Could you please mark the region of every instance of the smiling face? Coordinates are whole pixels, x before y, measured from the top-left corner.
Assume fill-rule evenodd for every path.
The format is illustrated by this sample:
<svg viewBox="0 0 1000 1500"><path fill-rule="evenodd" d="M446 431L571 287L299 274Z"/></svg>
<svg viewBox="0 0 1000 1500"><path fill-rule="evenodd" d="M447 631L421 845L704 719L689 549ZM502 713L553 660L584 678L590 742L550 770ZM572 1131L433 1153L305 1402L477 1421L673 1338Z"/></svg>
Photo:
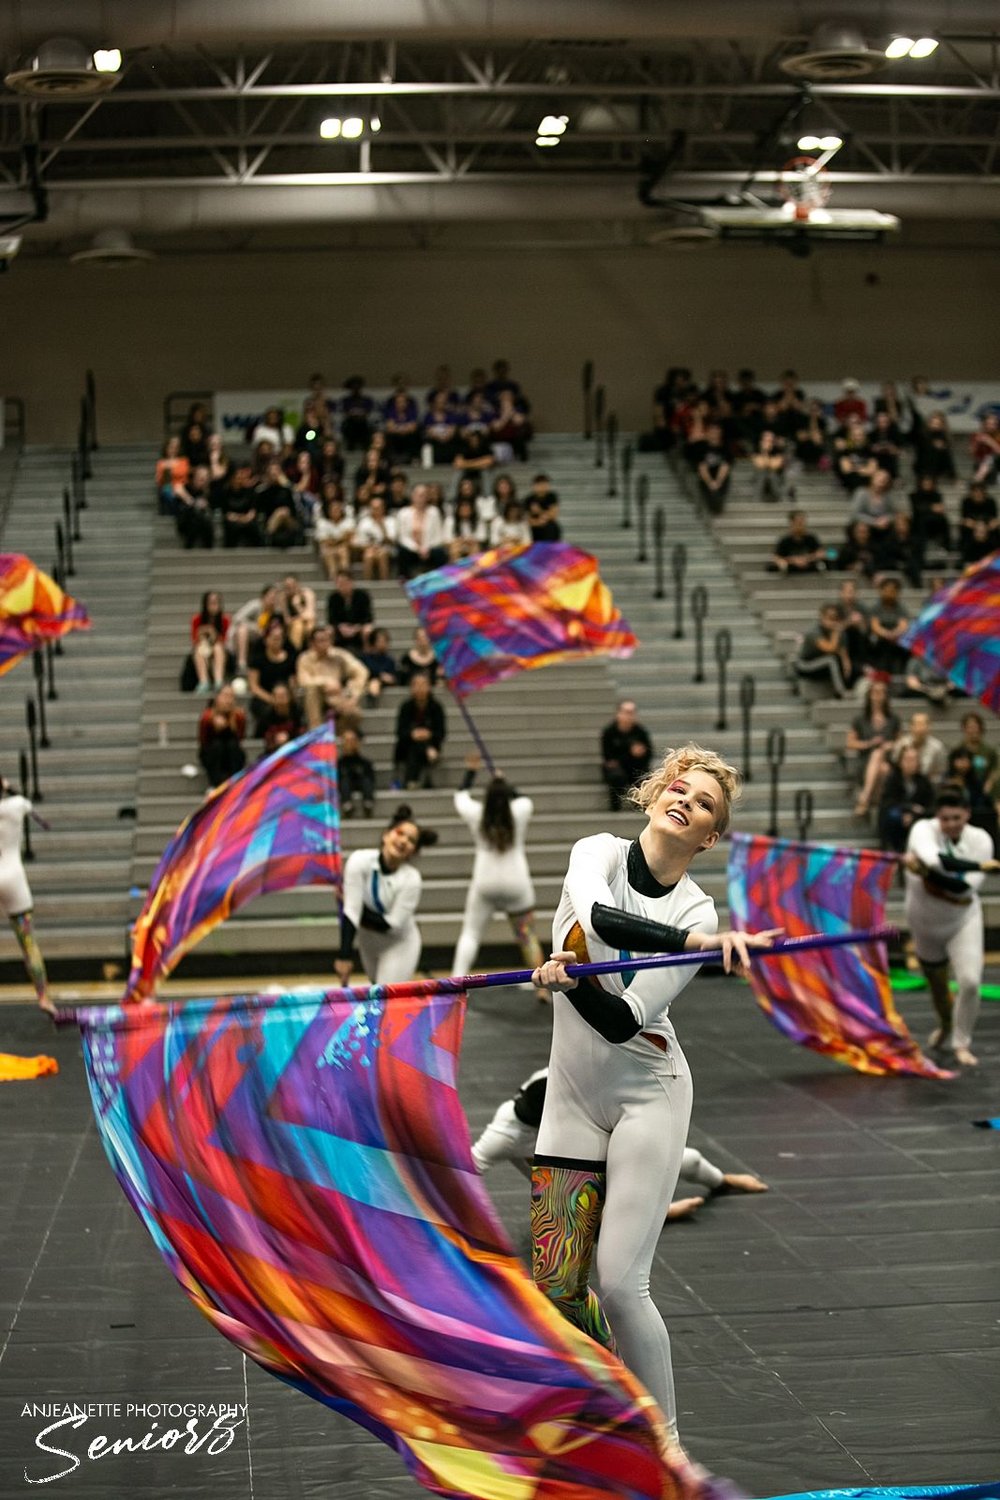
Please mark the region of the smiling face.
<svg viewBox="0 0 1000 1500"><path fill-rule="evenodd" d="M723 808L723 792L717 780L707 772L693 768L672 778L647 810L650 831L658 838L668 841L672 848L685 852L689 858L699 851L712 847L719 838L717 823Z"/></svg>
<svg viewBox="0 0 1000 1500"><path fill-rule="evenodd" d="M404 821L385 831L382 837L382 856L391 867L397 867L411 858L417 852L419 837L417 825L409 819Z"/></svg>

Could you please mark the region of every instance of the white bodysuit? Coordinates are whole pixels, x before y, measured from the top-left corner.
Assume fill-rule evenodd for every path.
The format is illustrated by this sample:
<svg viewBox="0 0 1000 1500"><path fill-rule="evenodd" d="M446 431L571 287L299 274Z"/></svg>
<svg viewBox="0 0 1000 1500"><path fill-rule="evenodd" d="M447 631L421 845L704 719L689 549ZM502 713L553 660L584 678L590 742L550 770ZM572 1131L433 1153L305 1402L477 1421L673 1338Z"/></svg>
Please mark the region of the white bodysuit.
<svg viewBox="0 0 1000 1500"><path fill-rule="evenodd" d="M571 994L555 994L548 1086L537 1145L537 1162L606 1171L606 1197L596 1253L597 1291L624 1361L652 1394L675 1430L676 1411L669 1336L649 1293L649 1273L662 1225L679 1177L692 1106L692 1078L668 1017L671 1003L699 969L693 965L602 976L596 981L608 993L622 997L642 1029L665 1039L666 1052L639 1033L619 1045L608 1041L574 1009ZM607 833L580 840L574 847L553 927L553 951L564 951L575 923L582 929L590 961L627 956L603 943L590 924L594 902L685 930L718 931L715 904L686 873L673 888L663 888L652 878L638 844Z"/></svg>
<svg viewBox="0 0 1000 1500"><path fill-rule="evenodd" d="M343 914L355 927L358 952L371 983L387 984L407 982L413 978L419 962L422 943L420 931L415 919L422 887L421 874L411 863L404 863L395 871L387 872L382 869L379 849L355 850L347 859L344 869ZM387 932L374 931L361 926L364 907L376 912L390 925Z"/></svg>
<svg viewBox="0 0 1000 1500"><path fill-rule="evenodd" d="M525 850L526 833L533 813L533 804L530 798L521 796L514 798L510 806L514 829L513 845L501 853L486 840L481 831L483 805L464 789L454 793L454 807L473 838L476 850L471 883L467 893L462 929L454 955L452 974L461 975L471 972L487 926L495 913L516 914L532 911L534 904L534 891Z"/></svg>
<svg viewBox="0 0 1000 1500"><path fill-rule="evenodd" d="M965 892L940 892L918 875L906 871L905 913L919 959L930 966L950 962L958 988L952 1020L952 1046L969 1049L981 998L984 939L982 907L978 891L985 877L982 872L963 872ZM993 841L986 831L967 823L957 841L947 840L936 817L917 820L910 830L906 849L929 867L941 869L942 854L980 863L994 857Z"/></svg>
<svg viewBox="0 0 1000 1500"><path fill-rule="evenodd" d="M21 845L24 819L32 810L32 803L21 795L0 797L0 910L9 918L31 909L33 905L32 895L26 877L21 857Z"/></svg>

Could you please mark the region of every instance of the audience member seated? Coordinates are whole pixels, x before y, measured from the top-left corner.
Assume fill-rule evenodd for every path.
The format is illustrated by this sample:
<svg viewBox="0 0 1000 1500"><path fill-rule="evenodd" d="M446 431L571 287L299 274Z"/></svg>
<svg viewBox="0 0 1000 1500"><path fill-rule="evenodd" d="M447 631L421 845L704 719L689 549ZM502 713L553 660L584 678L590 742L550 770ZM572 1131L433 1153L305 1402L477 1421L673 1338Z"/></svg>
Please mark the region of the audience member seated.
<svg viewBox="0 0 1000 1500"><path fill-rule="evenodd" d="M983 786L984 792L995 800L1000 784L1000 755L995 747L986 742L984 720L977 711L968 711L961 720L962 738L957 746L967 750L972 758L972 765Z"/></svg>
<svg viewBox="0 0 1000 1500"><path fill-rule="evenodd" d="M360 656L366 647L374 619L371 597L367 590L356 588L350 569L342 568L336 573L334 589L330 592L327 602L327 618L333 632L334 645Z"/></svg>
<svg viewBox="0 0 1000 1500"><path fill-rule="evenodd" d="M489 542L492 548L511 545L529 545L532 539L531 532L522 503L516 497L506 500L501 514L495 517L490 526Z"/></svg>
<svg viewBox="0 0 1000 1500"><path fill-rule="evenodd" d="M871 450L866 427L860 419L853 419L848 422L845 429L834 436L834 448L836 455L836 473L842 485L851 493L868 484L878 467L878 462Z"/></svg>
<svg viewBox="0 0 1000 1500"><path fill-rule="evenodd" d="M391 477L391 469L385 455L385 449L377 445L374 439L366 451L364 461L357 469L355 475L355 504L359 507L369 504L376 497L387 499Z"/></svg>
<svg viewBox="0 0 1000 1500"><path fill-rule="evenodd" d="M679 399L690 385L691 371L679 371L676 366L667 370L664 380L653 392L652 405L652 427L650 431L642 434L638 442L639 451L669 451L676 444L676 432L674 424L675 409Z"/></svg>
<svg viewBox="0 0 1000 1500"><path fill-rule="evenodd" d="M156 467L156 485L160 512L164 514L175 515L177 511L177 494L178 490L186 493L186 484L190 474L191 466L189 461L181 452L180 436L174 435L166 440Z"/></svg>
<svg viewBox="0 0 1000 1500"><path fill-rule="evenodd" d="M794 450L796 459L803 468L811 470L829 466L828 439L827 425L822 403L817 400L811 400L808 404L806 411L794 435Z"/></svg>
<svg viewBox="0 0 1000 1500"><path fill-rule="evenodd" d="M385 510L387 514L393 515L409 503L409 481L406 473L402 468L394 467L390 470L389 488L385 500Z"/></svg>
<svg viewBox="0 0 1000 1500"><path fill-rule="evenodd" d="M618 703L614 718L603 729L601 738L602 778L608 790L610 811L617 812L630 809L627 793L648 774L653 752L652 741L646 728L638 721L636 705L632 699L623 699Z"/></svg>
<svg viewBox="0 0 1000 1500"><path fill-rule="evenodd" d="M189 459L193 466L207 462L207 442L211 433L211 425L208 410L203 402L194 402L190 407L180 430L181 450Z"/></svg>
<svg viewBox="0 0 1000 1500"><path fill-rule="evenodd" d="M464 473L484 473L495 467L497 461L488 435L479 430L460 430L457 440L453 467Z"/></svg>
<svg viewBox="0 0 1000 1500"><path fill-rule="evenodd" d="M877 548L880 534L888 531L892 524L893 518L902 508L892 493L893 477L879 468L873 474L868 485L855 491L849 519L853 521L862 520L869 526Z"/></svg>
<svg viewBox="0 0 1000 1500"><path fill-rule="evenodd" d="M769 404L773 410L771 416L765 415L765 426L770 420L776 433L787 441L791 441L801 422L805 407L805 393L799 382L796 370L788 369L782 372L779 389L774 393Z"/></svg>
<svg viewBox="0 0 1000 1500"><path fill-rule="evenodd" d="M787 472L787 455L785 439L769 427L761 432L756 449L751 456L751 462L756 474L755 496L759 501L778 502L786 498Z"/></svg>
<svg viewBox="0 0 1000 1500"><path fill-rule="evenodd" d="M460 419L459 430L460 437L473 432L480 433L489 441L490 435L490 424L496 413L481 393L473 393L465 404L464 411Z"/></svg>
<svg viewBox="0 0 1000 1500"><path fill-rule="evenodd" d="M297 453L307 453L314 466L318 466L324 443L333 437L331 426L329 409L325 399L319 400L307 398L303 405L303 417L295 431L294 446Z"/></svg>
<svg viewBox="0 0 1000 1500"><path fill-rule="evenodd" d="M683 431L682 454L689 467L696 472L708 446L708 428L710 412L709 403L701 396L678 409L678 417Z"/></svg>
<svg viewBox="0 0 1000 1500"><path fill-rule="evenodd" d="M397 527L396 517L387 514L385 501L379 497L374 497L358 521L353 534L352 553L361 563L362 577L366 580L389 578L396 549Z"/></svg>
<svg viewBox="0 0 1000 1500"><path fill-rule="evenodd" d="M836 567L844 571L849 571L869 579L873 577L877 566L876 550L873 542L871 529L867 522L859 520L848 523L845 533L845 541L837 552Z"/></svg>
<svg viewBox="0 0 1000 1500"><path fill-rule="evenodd" d="M316 595L311 587L301 583L295 574L285 574L278 590L274 608L284 619L289 641L296 652L301 651L316 625Z"/></svg>
<svg viewBox="0 0 1000 1500"><path fill-rule="evenodd" d="M483 549L483 545L476 498L466 493L457 495L451 513L445 518L444 537L450 563L478 555Z"/></svg>
<svg viewBox="0 0 1000 1500"><path fill-rule="evenodd" d="M222 439L218 434L213 434L208 438L206 463L209 474L209 498L213 511L223 511L234 467L223 446Z"/></svg>
<svg viewBox="0 0 1000 1500"><path fill-rule="evenodd" d="M950 783L957 783L964 789L969 799L970 811L970 822L975 826L985 829L994 841L995 848L998 835L997 810L993 800L986 792L981 779L975 768L972 753L963 745L959 745L949 752L945 780Z"/></svg>
<svg viewBox="0 0 1000 1500"><path fill-rule="evenodd" d="M974 468L972 481L988 486L995 482L1000 471L1000 415L991 411L984 416L979 428L970 440L970 449Z"/></svg>
<svg viewBox="0 0 1000 1500"><path fill-rule="evenodd" d="M817 626L804 637L795 660L795 671L799 675L827 687L838 697L844 697L852 681L853 665L846 643L840 610L836 604L828 603L820 607Z"/></svg>
<svg viewBox="0 0 1000 1500"><path fill-rule="evenodd" d="M229 548L244 545L256 547L263 545L260 516L257 501L257 479L250 465L240 465L234 469L222 506L223 528L223 546Z"/></svg>
<svg viewBox="0 0 1000 1500"><path fill-rule="evenodd" d="M255 497L257 508L262 521L263 532L268 545L282 549L301 544L303 537L303 528L297 508L295 493L278 460L271 460L256 487Z"/></svg>
<svg viewBox="0 0 1000 1500"><path fill-rule="evenodd" d="M296 509L307 532L313 531L319 510L319 486L311 456L306 452L299 452L295 457L291 471L288 475L294 492Z"/></svg>
<svg viewBox="0 0 1000 1500"><path fill-rule="evenodd" d="M416 671L409 680L409 696L400 705L397 713L394 763L396 780L408 789L433 787L433 768L439 759L446 732L446 717L443 707L432 694L430 676L425 672Z"/></svg>
<svg viewBox="0 0 1000 1500"><path fill-rule="evenodd" d="M935 545L946 554L950 553L952 544L950 523L946 512L944 500L933 475L925 474L918 477L915 488L910 495L914 555L918 568L923 568L928 545Z"/></svg>
<svg viewBox="0 0 1000 1500"><path fill-rule="evenodd" d="M962 566L968 566L981 560L1000 547L1000 522L996 500L987 491L983 483L973 482L961 503L959 526L959 553Z"/></svg>
<svg viewBox="0 0 1000 1500"><path fill-rule="evenodd" d="M919 476L926 474L938 479L954 479L956 474L950 434L945 416L940 412L935 412L914 428L914 471Z"/></svg>
<svg viewBox="0 0 1000 1500"><path fill-rule="evenodd" d="M724 509L731 478L731 466L724 443L722 425L713 421L706 427L706 445L697 468L699 493L711 514L720 515Z"/></svg>
<svg viewBox="0 0 1000 1500"><path fill-rule="evenodd" d="M736 388L732 394L732 404L738 438L743 450L752 451L756 448L763 425L763 411L767 399L766 394L756 381L755 372L748 367L738 371Z"/></svg>
<svg viewBox="0 0 1000 1500"><path fill-rule="evenodd" d="M334 481L327 481L324 485L320 513L315 521L314 535L321 565L326 579L333 580L339 570L349 566L354 548L357 544L357 525L354 512L346 507L340 486Z"/></svg>
<svg viewBox="0 0 1000 1500"><path fill-rule="evenodd" d="M364 390L365 380L360 376L351 376L343 383L347 394L340 400L340 429L343 442L348 451L368 448L373 431L372 417L374 409L374 401Z"/></svg>
<svg viewBox="0 0 1000 1500"><path fill-rule="evenodd" d="M465 395L465 406L467 407L474 397L479 397L489 406L489 402L486 393L486 388L488 381L487 372L482 367L476 367L470 372L468 389ZM428 392L428 403L432 393Z"/></svg>
<svg viewBox="0 0 1000 1500"><path fill-rule="evenodd" d="M250 694L250 707L254 722L255 738L260 736L262 722L273 705L273 690L277 683L292 684L296 673L296 653L289 643L283 618L274 613L265 626L261 640L251 648L248 660L247 677Z"/></svg>
<svg viewBox="0 0 1000 1500"><path fill-rule="evenodd" d="M852 721L847 733L845 749L853 761L854 778L859 788L855 809L856 815L864 816L872 802L876 788L884 778L887 753L899 737L901 730L900 720L892 708L888 685L883 679L873 678L866 690L862 708Z"/></svg>
<svg viewBox="0 0 1000 1500"><path fill-rule="evenodd" d="M559 542L563 536L559 518L559 498L557 493L551 486L549 478L546 474L538 474L533 478L527 499L528 521L533 542Z"/></svg>
<svg viewBox="0 0 1000 1500"><path fill-rule="evenodd" d="M294 446L295 440L295 429L284 418L279 406L271 406L264 413L263 417L253 425L248 435L248 444L252 450L257 450L261 442L269 443L275 454L280 454L287 443Z"/></svg>
<svg viewBox="0 0 1000 1500"><path fill-rule="evenodd" d="M852 576L841 581L836 601L840 610L846 645L852 661L854 681L858 681L868 663L868 641L870 626L869 616L858 599L856 579Z"/></svg>
<svg viewBox="0 0 1000 1500"><path fill-rule="evenodd" d="M457 444L457 420L454 410L449 404L447 396L440 392L434 399L424 417L422 427L422 441L430 445L432 461L436 464L451 464L456 454Z"/></svg>
<svg viewBox="0 0 1000 1500"><path fill-rule="evenodd" d="M181 690L208 694L221 688L225 682L227 669L227 655L225 643L230 625L229 616L224 613L222 595L214 590L203 593L200 610L191 619L191 633L192 649L182 674Z"/></svg>
<svg viewBox="0 0 1000 1500"><path fill-rule="evenodd" d="M360 808L364 816L369 817L373 814L375 797L375 771L373 763L361 753L361 729L348 727L343 730L338 747L337 773L342 817L349 818L355 816Z"/></svg>
<svg viewBox="0 0 1000 1500"><path fill-rule="evenodd" d="M492 377L486 384L483 393L485 398L495 409L499 410L503 396L509 396L519 411L526 414L531 411L530 404L524 394L520 385L510 374L509 362L505 359L497 359L492 366Z"/></svg>
<svg viewBox="0 0 1000 1500"><path fill-rule="evenodd" d="M361 661L350 652L333 644L333 629L328 625L318 624L313 633L309 647L299 655L296 667L296 677L302 700L308 729L316 728L329 714L333 716L338 737L344 728L360 726L361 718L360 704L368 681L368 671Z"/></svg>
<svg viewBox="0 0 1000 1500"><path fill-rule="evenodd" d="M911 746L918 751L920 771L935 785L943 778L947 764L947 753L941 740L931 733L931 717L926 711L916 711L911 716L907 730L897 741L892 752L892 758L895 762L904 748Z"/></svg>
<svg viewBox="0 0 1000 1500"><path fill-rule="evenodd" d="M264 631L275 610L278 591L275 584L267 583L258 595L244 602L233 616L225 641L227 649L235 657L237 673L246 676L251 651L262 641Z"/></svg>
<svg viewBox="0 0 1000 1500"><path fill-rule="evenodd" d="M454 384L451 368L446 364L441 364L435 369L432 385L426 393L425 404L429 407L437 396L441 395L446 396L449 406L457 411L462 405L460 394ZM473 372L482 374L483 386L485 386L485 372Z"/></svg>
<svg viewBox="0 0 1000 1500"><path fill-rule="evenodd" d="M414 674L421 673L428 676L432 686L436 686L439 670L438 663L425 627L417 625L414 630L412 643L399 659L398 676L401 684L408 686Z"/></svg>
<svg viewBox="0 0 1000 1500"><path fill-rule="evenodd" d="M784 573L813 573L824 570L826 565L826 551L817 536L808 530L806 513L801 510L793 510L788 515L789 530L778 539L767 567L768 571Z"/></svg>
<svg viewBox="0 0 1000 1500"><path fill-rule="evenodd" d="M490 423L490 439L497 462L508 462L513 458L520 462L528 462L528 444L533 434L532 426L528 416L526 403L522 405L511 389L505 388L499 391L495 404L495 415Z"/></svg>
<svg viewBox="0 0 1000 1500"><path fill-rule="evenodd" d="M901 436L898 428L887 412L881 411L876 414L869 432L869 448L880 469L890 474L894 479L898 477L901 453Z"/></svg>
<svg viewBox="0 0 1000 1500"><path fill-rule="evenodd" d="M428 484L420 483L413 487L410 504L397 514L397 563L400 576L407 579L443 565L447 560L444 532L444 522L440 510L430 504L430 490Z"/></svg>
<svg viewBox="0 0 1000 1500"><path fill-rule="evenodd" d="M941 675L921 656L911 654L904 670L901 694L906 697L923 697L939 706L946 704L951 694L954 690L947 678Z"/></svg>
<svg viewBox="0 0 1000 1500"><path fill-rule="evenodd" d="M931 780L920 770L920 754L913 745L902 748L895 763L890 765L882 786L878 812L878 828L881 848L899 853L905 852L910 829L915 821L931 816L933 812L935 792Z"/></svg>
<svg viewBox="0 0 1000 1500"><path fill-rule="evenodd" d="M246 759L242 744L246 729L246 715L237 705L232 686L226 685L217 692L210 707L206 708L200 716L198 729L199 759L206 773L210 787L217 787L244 768Z"/></svg>
<svg viewBox="0 0 1000 1500"><path fill-rule="evenodd" d="M845 427L851 420L863 422L867 420L867 404L861 395L859 382L851 377L842 381L842 394L833 404L833 416L840 427Z"/></svg>
<svg viewBox="0 0 1000 1500"><path fill-rule="evenodd" d="M882 572L901 573L914 587L919 588L921 583L921 573L917 562L910 518L905 512L899 511L894 514L890 527L879 535L876 546L877 575Z"/></svg>
<svg viewBox="0 0 1000 1500"><path fill-rule="evenodd" d="M260 721L260 729L264 747L263 756L269 755L300 735L303 731L302 711L294 698L288 683L279 681L273 688L271 705Z"/></svg>
<svg viewBox="0 0 1000 1500"><path fill-rule="evenodd" d="M385 688L396 685L399 679L397 663L390 651L390 635L387 629L376 627L371 631L367 648L361 652L361 659L369 673L366 689L368 700L373 706L378 702Z"/></svg>
<svg viewBox="0 0 1000 1500"><path fill-rule="evenodd" d="M421 441L420 420L417 402L404 384L399 384L383 407L383 428L386 438L386 452L389 463L412 463L418 455Z"/></svg>
<svg viewBox="0 0 1000 1500"><path fill-rule="evenodd" d="M899 643L910 622L901 605L899 580L892 575L880 579L878 585L878 600L870 615L868 659L873 670L889 677L902 675L906 667L909 652Z"/></svg>
<svg viewBox="0 0 1000 1500"><path fill-rule="evenodd" d="M316 464L317 481L322 495L324 485L331 480L338 484L342 483L345 470L345 463L336 438L332 436L323 440Z"/></svg>
<svg viewBox="0 0 1000 1500"><path fill-rule="evenodd" d="M185 549L189 550L198 545L211 550L214 546L214 518L211 505L210 490L210 473L207 465L200 465L193 470L186 486L175 486L176 527Z"/></svg>

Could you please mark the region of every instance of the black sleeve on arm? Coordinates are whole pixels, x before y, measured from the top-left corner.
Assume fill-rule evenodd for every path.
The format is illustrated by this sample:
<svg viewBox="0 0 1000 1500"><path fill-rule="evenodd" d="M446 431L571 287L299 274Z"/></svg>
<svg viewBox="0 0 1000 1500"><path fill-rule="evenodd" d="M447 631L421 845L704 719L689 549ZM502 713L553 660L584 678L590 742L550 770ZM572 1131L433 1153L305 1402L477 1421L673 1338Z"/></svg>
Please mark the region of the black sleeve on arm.
<svg viewBox="0 0 1000 1500"><path fill-rule="evenodd" d="M958 895L967 894L970 889L966 881L959 875L946 873L942 870L931 867L923 871L923 877L926 884L946 893Z"/></svg>
<svg viewBox="0 0 1000 1500"><path fill-rule="evenodd" d="M351 959L353 951L356 931L354 923L346 915L342 915L340 927L340 945L337 957L342 960Z"/></svg>
<svg viewBox="0 0 1000 1500"><path fill-rule="evenodd" d="M466 791L470 789L476 780L476 771L468 768L464 771L461 786L461 790Z"/></svg>
<svg viewBox="0 0 1000 1500"><path fill-rule="evenodd" d="M620 1044L629 1040L640 1032L642 1028L628 1004L622 997L615 996L582 978L575 989L566 992L566 997L585 1021L606 1040L614 1044Z"/></svg>
<svg viewBox="0 0 1000 1500"><path fill-rule="evenodd" d="M591 910L591 923L598 936L610 946L643 952L680 952L684 950L687 931L628 913L615 908L595 902Z"/></svg>
<svg viewBox="0 0 1000 1500"><path fill-rule="evenodd" d="M360 926L366 930L382 933L390 932L390 925L386 918L376 910L365 905L362 909Z"/></svg>
<svg viewBox="0 0 1000 1500"><path fill-rule="evenodd" d="M939 856L942 869L950 874L956 874L972 872L981 872L982 868L981 862L962 858L958 856L943 853Z"/></svg>

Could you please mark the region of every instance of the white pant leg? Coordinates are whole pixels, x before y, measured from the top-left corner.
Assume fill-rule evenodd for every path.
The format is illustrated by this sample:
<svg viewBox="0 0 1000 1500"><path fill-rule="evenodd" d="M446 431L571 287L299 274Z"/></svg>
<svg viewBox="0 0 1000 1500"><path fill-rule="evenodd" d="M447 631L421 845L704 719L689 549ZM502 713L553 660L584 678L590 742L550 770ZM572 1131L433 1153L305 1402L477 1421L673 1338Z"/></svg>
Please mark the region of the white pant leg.
<svg viewBox="0 0 1000 1500"><path fill-rule="evenodd" d="M963 924L947 943L947 952L957 985L952 1024L952 1047L970 1049L974 1027L980 1010L984 938L982 907L977 901Z"/></svg>
<svg viewBox="0 0 1000 1500"><path fill-rule="evenodd" d="M503 1161L509 1161L524 1177L531 1178L530 1160L534 1153L537 1131L519 1120L514 1111L513 1100L506 1100L498 1108L491 1122L472 1146L473 1162L481 1174Z"/></svg>
<svg viewBox="0 0 1000 1500"><path fill-rule="evenodd" d="M686 1062L678 1049L676 1055L677 1074L672 1076L652 1059L647 1085L630 1091L612 1131L607 1153L607 1189L596 1258L600 1297L622 1358L658 1403L672 1432L676 1436L676 1407L669 1335L649 1292L650 1269L666 1213L678 1180L691 1112L693 1088Z"/></svg>
<svg viewBox="0 0 1000 1500"><path fill-rule="evenodd" d="M472 973L485 931L493 915L494 905L480 894L473 882L468 889L462 927L455 951L451 973L459 976Z"/></svg>
<svg viewBox="0 0 1000 1500"><path fill-rule="evenodd" d="M372 983L383 984L404 983L414 978L419 962L422 944L419 928L413 923L400 933L372 933L362 929L357 932L357 948L365 971Z"/></svg>
<svg viewBox="0 0 1000 1500"><path fill-rule="evenodd" d="M685 1147L683 1154L680 1175L685 1180L694 1182L713 1190L722 1185L724 1178L723 1172L694 1148Z"/></svg>

